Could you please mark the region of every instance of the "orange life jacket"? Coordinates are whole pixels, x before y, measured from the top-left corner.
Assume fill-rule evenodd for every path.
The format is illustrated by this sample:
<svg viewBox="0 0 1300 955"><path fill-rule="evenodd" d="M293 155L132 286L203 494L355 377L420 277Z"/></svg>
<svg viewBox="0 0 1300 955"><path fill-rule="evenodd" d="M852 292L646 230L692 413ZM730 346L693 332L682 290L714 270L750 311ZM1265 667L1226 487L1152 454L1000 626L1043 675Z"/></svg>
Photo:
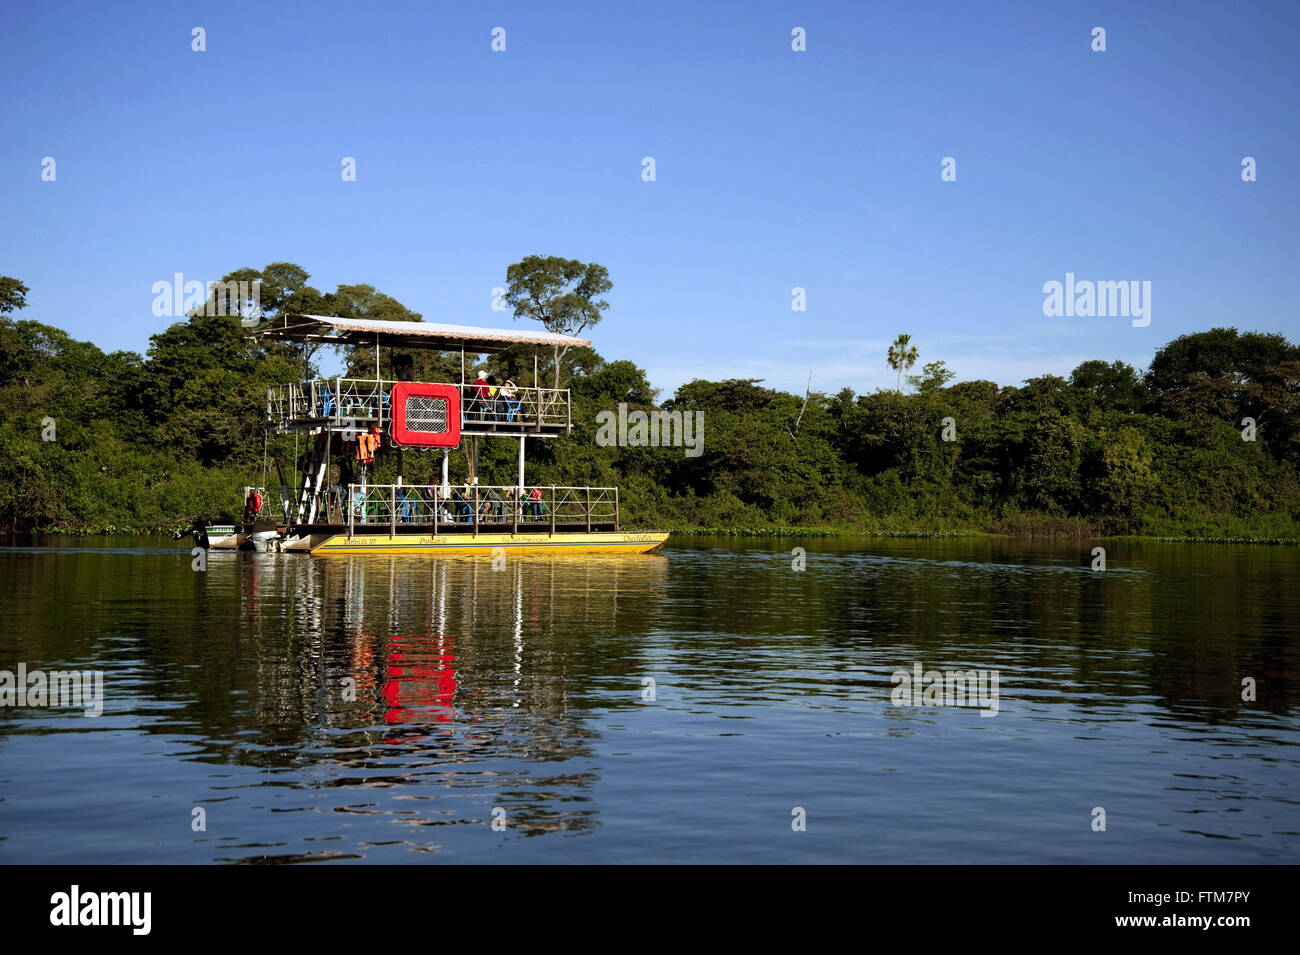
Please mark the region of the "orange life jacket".
<svg viewBox="0 0 1300 955"><path fill-rule="evenodd" d="M372 463L375 459L375 455L380 445L380 436L376 434L360 434L357 439L358 443L356 455L358 461L364 463Z"/></svg>

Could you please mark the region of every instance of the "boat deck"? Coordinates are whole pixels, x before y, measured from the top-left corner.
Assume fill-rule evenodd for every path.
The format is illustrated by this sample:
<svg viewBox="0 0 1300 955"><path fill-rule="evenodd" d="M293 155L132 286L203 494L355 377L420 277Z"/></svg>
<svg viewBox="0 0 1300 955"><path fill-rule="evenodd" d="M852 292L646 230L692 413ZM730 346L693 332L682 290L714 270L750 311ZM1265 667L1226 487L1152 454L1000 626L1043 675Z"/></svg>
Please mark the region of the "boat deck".
<svg viewBox="0 0 1300 955"><path fill-rule="evenodd" d="M612 521L573 522L567 521L514 522L485 520L480 523L398 523L394 526L387 523L356 523L351 526L345 523L281 524L276 528L283 536L333 534L357 536L393 536L416 535L463 536L498 535L503 533L520 535L533 534L618 532L622 529ZM235 525L234 534L245 534L254 532L254 524ZM268 529L259 523L258 530Z"/></svg>

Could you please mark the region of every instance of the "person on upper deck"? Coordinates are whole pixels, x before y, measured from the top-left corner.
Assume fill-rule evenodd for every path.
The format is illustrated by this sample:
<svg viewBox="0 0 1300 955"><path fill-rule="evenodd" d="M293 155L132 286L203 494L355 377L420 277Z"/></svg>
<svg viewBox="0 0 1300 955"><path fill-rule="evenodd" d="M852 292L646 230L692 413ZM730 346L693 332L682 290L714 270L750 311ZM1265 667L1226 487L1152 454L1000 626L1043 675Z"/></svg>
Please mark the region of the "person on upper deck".
<svg viewBox="0 0 1300 955"><path fill-rule="evenodd" d="M514 421L521 407L521 402L516 396L516 384L508 378L500 390L500 398L503 405L501 420L509 422Z"/></svg>
<svg viewBox="0 0 1300 955"><path fill-rule="evenodd" d="M483 421L490 409L490 402L493 390L487 380L488 376L486 371L480 370L474 383L470 388L471 397L468 410L473 416L473 420Z"/></svg>
<svg viewBox="0 0 1300 955"><path fill-rule="evenodd" d="M488 385L488 399L486 407L487 411L487 419L494 422L502 419L499 395L500 387L499 389L495 375L489 374L486 380Z"/></svg>

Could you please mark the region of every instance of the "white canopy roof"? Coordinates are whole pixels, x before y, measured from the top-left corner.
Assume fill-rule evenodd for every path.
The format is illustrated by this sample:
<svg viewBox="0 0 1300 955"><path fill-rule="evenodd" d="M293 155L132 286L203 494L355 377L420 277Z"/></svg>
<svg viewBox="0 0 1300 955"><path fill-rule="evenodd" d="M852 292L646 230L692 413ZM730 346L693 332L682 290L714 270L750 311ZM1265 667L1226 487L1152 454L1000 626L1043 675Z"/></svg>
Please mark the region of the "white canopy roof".
<svg viewBox="0 0 1300 955"><path fill-rule="evenodd" d="M390 321L298 314L287 314L258 325L252 333L275 339L333 344L366 345L399 345L429 348L458 349L463 345L467 351L479 353L496 352L515 345L586 347L592 343L587 339L543 331L523 331L426 322Z"/></svg>

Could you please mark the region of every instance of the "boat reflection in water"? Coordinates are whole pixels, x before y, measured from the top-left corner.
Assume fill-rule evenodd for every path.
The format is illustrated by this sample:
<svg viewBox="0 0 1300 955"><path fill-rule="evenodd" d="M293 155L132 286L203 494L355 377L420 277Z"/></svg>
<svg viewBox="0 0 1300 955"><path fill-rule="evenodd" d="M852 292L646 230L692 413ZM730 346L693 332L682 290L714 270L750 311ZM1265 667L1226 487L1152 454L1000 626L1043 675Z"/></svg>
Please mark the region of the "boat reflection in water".
<svg viewBox="0 0 1300 955"><path fill-rule="evenodd" d="M322 786L336 788L336 811L385 815L410 827L491 822L494 807L504 808L510 831L586 830L596 824L596 811L587 794L596 778L592 761L595 723L582 706L570 706L570 680L584 680L580 699L591 700L590 680L617 679L623 703L639 704L640 684L633 674L645 666L636 613L622 608L663 597L668 560L660 556L516 558L496 563L484 558L360 557L308 562L289 555L245 554L229 560L239 577L245 635L261 647L258 675L259 727L282 747L296 746L295 767L308 757ZM275 762L274 754L262 751L257 760ZM407 837L423 848L428 835ZM381 799L371 791L401 790Z"/></svg>
<svg viewBox="0 0 1300 955"><path fill-rule="evenodd" d="M452 721L451 705L457 688L453 638L440 635L437 639L436 666L412 661L428 643L428 634L418 640L393 635L390 639L385 672L380 694L389 707L384 714L385 722L391 724L419 724L431 718L436 722L447 723Z"/></svg>

